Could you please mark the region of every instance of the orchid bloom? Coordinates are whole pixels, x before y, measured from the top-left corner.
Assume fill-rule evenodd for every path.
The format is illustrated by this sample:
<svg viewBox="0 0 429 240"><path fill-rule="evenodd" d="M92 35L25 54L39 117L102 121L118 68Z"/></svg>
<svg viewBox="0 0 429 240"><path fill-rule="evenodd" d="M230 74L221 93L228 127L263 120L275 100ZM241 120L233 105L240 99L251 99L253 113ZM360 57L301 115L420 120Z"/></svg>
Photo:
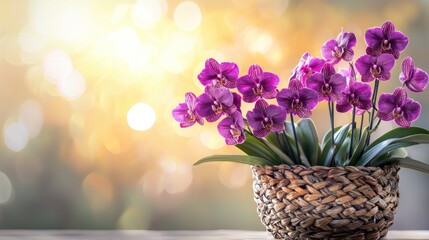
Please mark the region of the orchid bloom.
<svg viewBox="0 0 429 240"><path fill-rule="evenodd" d="M340 74L335 72L334 68L331 63L326 63L322 68L321 73L316 73L311 76L307 79L307 87L316 91L319 95L319 101L325 100L332 101L336 101L342 98L342 92L346 86L346 78Z"/></svg>
<svg viewBox="0 0 429 240"><path fill-rule="evenodd" d="M349 33L342 30L336 39L331 39L324 43L321 49L322 56L328 61L332 64L336 64L342 60L347 61L352 61L354 54L353 48L356 44L356 38L354 33Z"/></svg>
<svg viewBox="0 0 429 240"><path fill-rule="evenodd" d="M227 117L218 123L218 131L221 136L225 138L225 141L227 145L234 145L243 143L245 139L244 130L244 121L241 112L237 111Z"/></svg>
<svg viewBox="0 0 429 240"><path fill-rule="evenodd" d="M390 21L386 21L381 27L376 27L366 30L365 35L365 40L368 46L366 50L367 54L373 56L378 56L384 53L392 54L396 60L399 58L401 52L407 47L408 43L408 37L401 32L395 30L394 24Z"/></svg>
<svg viewBox="0 0 429 240"><path fill-rule="evenodd" d="M396 124L405 128L410 127L411 123L419 117L421 109L421 105L417 102L412 99L407 98L407 91L403 88L400 87L395 90L393 94L386 94L388 93L381 94L378 104L378 116L381 120L388 121L395 120Z"/></svg>
<svg viewBox="0 0 429 240"><path fill-rule="evenodd" d="M277 95L277 101L280 106L284 107L287 114L292 113L293 115L297 115L301 118L309 118L311 115L311 111L317 106L318 102L318 93L311 89L303 87L301 82L297 79L291 79L289 84L289 88L282 89Z"/></svg>
<svg viewBox="0 0 429 240"><path fill-rule="evenodd" d="M382 81L386 81L390 79L391 75L390 71L391 71L395 63L395 60L393 56L389 54L381 54L380 56L376 57L368 55L365 55L357 59L355 64L357 71L361 74L363 82L370 82L376 79Z"/></svg>
<svg viewBox="0 0 429 240"><path fill-rule="evenodd" d="M346 112L355 107L358 109L366 111L370 109L372 105L371 97L372 95L371 85L360 82L357 82L353 80L350 80L348 85L343 92L343 96L340 101L337 102L336 108L338 112Z"/></svg>
<svg viewBox="0 0 429 240"><path fill-rule="evenodd" d="M320 71L323 66L325 62L325 60L316 57L312 57L310 53L306 52L301 58L298 64L293 70L291 75L291 79L292 79L296 78L301 80L304 85L306 85L306 79L312 75L313 73L320 72Z"/></svg>
<svg viewBox="0 0 429 240"><path fill-rule="evenodd" d="M249 69L248 74L241 77L237 80L237 88L240 93L243 94L243 100L249 103L254 102L261 98L270 99L275 98L277 93L276 88L280 81L278 76L272 73L268 72L264 72L260 66L256 65L252 65Z"/></svg>
<svg viewBox="0 0 429 240"><path fill-rule="evenodd" d="M195 109L197 102L197 98L193 93L189 92L185 94L185 103L180 103L172 112L173 117L176 121L180 123L180 128L184 128L192 126L197 122L201 125L203 125L204 121L202 117L201 117L196 113Z"/></svg>
<svg viewBox="0 0 429 240"><path fill-rule="evenodd" d="M280 132L284 130L284 126L283 124L286 118L286 112L283 107L275 105L269 105L265 100L261 99L256 102L255 107L252 111L248 111L246 115L249 125L253 129L253 133L256 137L260 138L265 137L272 131L276 132Z"/></svg>
<svg viewBox="0 0 429 240"><path fill-rule="evenodd" d="M231 92L227 89L223 87L218 87L210 86L206 86L205 93L199 96L196 107L196 111L198 115L205 118L208 122L212 122L216 121L224 114L231 114L236 111L237 107L233 104L234 102L234 98Z"/></svg>
<svg viewBox="0 0 429 240"><path fill-rule="evenodd" d="M400 74L399 78L402 84L406 85L411 91L416 92L421 92L425 89L428 84L428 74L420 68L416 68L414 67L414 63L411 57L407 57L403 60L402 65L402 70Z"/></svg>
<svg viewBox="0 0 429 240"><path fill-rule="evenodd" d="M205 63L205 67L198 76L199 81L205 86L210 85L217 87L222 86L228 88L236 88L236 81L238 77L239 73L238 67L235 63L229 62L223 62L219 64L214 58L208 58Z"/></svg>

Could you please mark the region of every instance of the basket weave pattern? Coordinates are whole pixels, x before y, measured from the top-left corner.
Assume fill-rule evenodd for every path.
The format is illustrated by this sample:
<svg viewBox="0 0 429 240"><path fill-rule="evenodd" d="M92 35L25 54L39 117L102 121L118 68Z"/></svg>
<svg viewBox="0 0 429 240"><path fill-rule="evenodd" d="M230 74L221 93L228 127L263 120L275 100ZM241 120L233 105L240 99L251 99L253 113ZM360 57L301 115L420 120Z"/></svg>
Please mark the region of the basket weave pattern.
<svg viewBox="0 0 429 240"><path fill-rule="evenodd" d="M394 219L394 215L397 209L399 198L398 184L399 180L399 167L392 165L381 168L377 167L329 167L317 166L309 167L299 166L280 165L278 166L267 166L263 167L253 166L254 192L254 198L257 204L257 212L268 232L276 239L362 239L375 240L385 236Z"/></svg>

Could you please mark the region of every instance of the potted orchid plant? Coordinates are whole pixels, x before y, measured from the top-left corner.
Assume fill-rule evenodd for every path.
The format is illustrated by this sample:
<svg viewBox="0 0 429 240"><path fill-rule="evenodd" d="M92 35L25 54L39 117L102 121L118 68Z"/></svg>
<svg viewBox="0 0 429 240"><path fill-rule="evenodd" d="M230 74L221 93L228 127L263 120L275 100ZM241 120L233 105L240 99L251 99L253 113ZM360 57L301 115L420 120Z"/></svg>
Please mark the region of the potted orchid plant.
<svg viewBox="0 0 429 240"><path fill-rule="evenodd" d="M365 33L366 53L353 62L356 39L354 33L342 31L336 39L327 40L321 48L322 58L305 53L290 75L287 88L278 89L280 79L276 74L264 71L259 65L251 65L246 75L239 76L238 66L234 63L208 59L198 78L206 91L197 97L194 93L185 93L185 102L178 105L172 112L175 120L179 122L181 127L190 127L196 123L215 122L222 118L218 124L218 131L228 145L234 145L247 155L213 155L199 160L196 164L217 161L228 161L252 165L254 181L254 195L259 215L268 232L277 239L322 239L326 238L343 239L378 239L386 235L388 227L392 226L399 199L398 180L399 166L405 167L429 173L429 165L410 158L404 148L415 145L429 143L429 130L410 126L420 116L421 104L408 97L409 93L422 93L428 83L428 74L415 66L411 57L406 57L402 60L399 80L400 86L391 93L379 93L379 85L387 81L395 81L391 76L391 71L408 44L408 37L395 29L393 22L387 21L380 27L368 28ZM326 102L330 119L330 129L321 139L311 118L312 112L322 102ZM373 135L382 121L393 121L399 126L375 139ZM351 114L351 123L339 127L334 124L335 114ZM253 109L245 114L241 111L241 101L255 105ZM336 70L336 64L346 61L348 68Z"/></svg>

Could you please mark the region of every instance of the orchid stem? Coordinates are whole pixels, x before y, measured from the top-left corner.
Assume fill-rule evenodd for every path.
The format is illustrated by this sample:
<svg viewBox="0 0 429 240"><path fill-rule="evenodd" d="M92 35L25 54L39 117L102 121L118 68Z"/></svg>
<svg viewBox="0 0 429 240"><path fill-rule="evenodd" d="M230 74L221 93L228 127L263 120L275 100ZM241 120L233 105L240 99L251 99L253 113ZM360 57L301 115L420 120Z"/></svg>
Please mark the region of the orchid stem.
<svg viewBox="0 0 429 240"><path fill-rule="evenodd" d="M287 134L285 130L283 130L284 135L287 146L291 154L292 159L296 164L296 159L294 153L292 149L289 141L287 137ZM284 126L286 130L287 127L286 122L284 122Z"/></svg>
<svg viewBox="0 0 429 240"><path fill-rule="evenodd" d="M335 145L334 132L334 115L333 102L328 101L329 114L330 118L331 128L331 135L332 147L336 146Z"/></svg>
<svg viewBox="0 0 429 240"><path fill-rule="evenodd" d="M352 129L350 141L349 155L349 159L351 159L353 150L353 142L355 126L355 116L356 108L357 107L353 106L352 115Z"/></svg>
<svg viewBox="0 0 429 240"><path fill-rule="evenodd" d="M372 109L370 117L369 130L372 130L373 126L376 103L378 91L379 84L379 80L377 79L375 79L374 90L372 97ZM367 140L366 145L368 145L370 141L370 135L368 135L368 139Z"/></svg>
<svg viewBox="0 0 429 240"><path fill-rule="evenodd" d="M360 140L362 135L362 131L364 119L365 112L363 112L361 116L360 128L359 133L359 142Z"/></svg>
<svg viewBox="0 0 429 240"><path fill-rule="evenodd" d="M294 123L293 115L294 114L290 113L291 123L294 137L295 141L295 143L297 151L297 164L301 164L300 156L300 152L299 148L298 141L297 137Z"/></svg>

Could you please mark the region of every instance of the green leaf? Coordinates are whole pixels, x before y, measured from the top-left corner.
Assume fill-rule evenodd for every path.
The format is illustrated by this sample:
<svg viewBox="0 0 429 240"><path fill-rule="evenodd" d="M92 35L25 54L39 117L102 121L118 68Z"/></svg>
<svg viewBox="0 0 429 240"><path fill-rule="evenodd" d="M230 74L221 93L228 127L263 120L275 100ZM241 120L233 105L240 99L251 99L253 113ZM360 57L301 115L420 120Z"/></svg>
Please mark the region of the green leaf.
<svg viewBox="0 0 429 240"><path fill-rule="evenodd" d="M361 159L355 164L358 166L364 166L373 160L384 154L397 148L411 146L424 143L429 144L429 134L413 134L415 135L410 135L406 137L398 138L391 138L379 143L371 148L366 150Z"/></svg>
<svg viewBox="0 0 429 240"><path fill-rule="evenodd" d="M403 148L402 147L393 150L380 156L376 159L370 162L370 165L373 166L379 166L379 162L386 161L387 161L390 159L402 158L406 158L408 155L407 151Z"/></svg>
<svg viewBox="0 0 429 240"><path fill-rule="evenodd" d="M320 146L318 140L318 136L314 123L311 119L302 119L297 125L297 137L301 146L302 146L303 150L303 152L308 160L310 165L316 165L319 158L321 154L321 151Z"/></svg>
<svg viewBox="0 0 429 240"><path fill-rule="evenodd" d="M284 163L291 165L294 165L293 161L284 153L277 147L275 145L264 139L260 139L264 144L280 158L283 162Z"/></svg>
<svg viewBox="0 0 429 240"><path fill-rule="evenodd" d="M271 132L270 133L267 137L264 138L268 141L273 144L277 147L283 150L284 150L282 146L282 144L280 141L279 143L280 135L277 134L279 133Z"/></svg>
<svg viewBox="0 0 429 240"><path fill-rule="evenodd" d="M246 134L246 140L241 144L239 144L235 145L235 146L250 156L254 156L266 159L270 161L273 165L281 163L280 162L278 158L266 145L261 142L255 137L250 134Z"/></svg>
<svg viewBox="0 0 429 240"><path fill-rule="evenodd" d="M321 165L326 166L330 166L333 159L338 152L342 144L346 138L350 125L351 124L348 124L341 126L338 131L333 131L335 132L334 136L335 146L332 146L332 141L330 136L329 139L326 143L322 151L321 158Z"/></svg>
<svg viewBox="0 0 429 240"><path fill-rule="evenodd" d="M325 148L326 144L331 144L332 133L331 135L332 130L330 129L324 136L322 140L321 147L323 149ZM342 126L337 126L339 127L334 128L334 133L336 133L341 127Z"/></svg>
<svg viewBox="0 0 429 240"><path fill-rule="evenodd" d="M409 157L404 157L406 158L392 158L386 159L383 161L379 161L376 166L380 166L392 164L397 164L402 167L411 169L419 171L425 173L429 174L429 165L420 161L413 159Z"/></svg>
<svg viewBox="0 0 429 240"><path fill-rule="evenodd" d="M348 154L350 146L351 140L350 142L350 138L347 138L340 147L337 153L334 157L335 165L338 166L344 166L347 162L348 158Z"/></svg>
<svg viewBox="0 0 429 240"><path fill-rule="evenodd" d="M348 165L354 166L356 163L361 157L363 155L364 151L368 136L370 135L368 126L366 127L363 132L360 140L356 148L353 153Z"/></svg>
<svg viewBox="0 0 429 240"><path fill-rule="evenodd" d="M412 135L419 134L429 134L429 131L425 129L417 127L411 127L407 128L396 128L386 133L378 138L372 143L369 145L367 149L369 149L382 142L389 139L396 138L401 138Z"/></svg>
<svg viewBox="0 0 429 240"><path fill-rule="evenodd" d="M199 160L195 163L194 162L194 166L197 165L204 163L211 162L232 162L245 164L261 166L269 165L273 165L271 162L263 158L253 156L237 155L214 155L206 157L205 157Z"/></svg>

